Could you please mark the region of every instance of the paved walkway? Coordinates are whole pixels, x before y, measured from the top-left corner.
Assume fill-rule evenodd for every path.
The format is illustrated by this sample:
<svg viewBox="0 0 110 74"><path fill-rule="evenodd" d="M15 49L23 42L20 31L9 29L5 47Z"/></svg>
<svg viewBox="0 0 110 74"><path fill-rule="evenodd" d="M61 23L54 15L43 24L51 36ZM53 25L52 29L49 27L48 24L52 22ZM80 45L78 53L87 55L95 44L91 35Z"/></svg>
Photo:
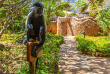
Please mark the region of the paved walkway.
<svg viewBox="0 0 110 74"><path fill-rule="evenodd" d="M95 57L87 56L76 50L76 42L74 38L73 40L74 36L64 36L64 43L59 47L61 47L60 50L60 55L61 55L58 65L59 74L110 74L110 58L100 57Z"/></svg>

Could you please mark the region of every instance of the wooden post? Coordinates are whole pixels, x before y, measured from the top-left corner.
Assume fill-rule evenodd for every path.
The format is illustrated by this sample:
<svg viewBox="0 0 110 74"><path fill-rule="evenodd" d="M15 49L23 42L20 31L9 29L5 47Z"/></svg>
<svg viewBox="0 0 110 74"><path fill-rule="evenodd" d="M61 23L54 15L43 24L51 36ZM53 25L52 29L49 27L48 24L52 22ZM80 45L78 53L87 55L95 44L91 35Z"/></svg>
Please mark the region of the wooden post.
<svg viewBox="0 0 110 74"><path fill-rule="evenodd" d="M27 45L27 61L29 61L30 70L30 74L35 74L35 68L34 70L35 66L34 61L35 60L37 59L36 64L36 68L37 66L38 58L41 57L42 53L43 55L43 47L39 47L37 50L38 54L37 53L37 57L33 57L31 54L32 49L34 44L36 43L39 44L41 42L37 41L33 41L35 42L28 42Z"/></svg>
<svg viewBox="0 0 110 74"><path fill-rule="evenodd" d="M84 33L84 39L85 37L85 31Z"/></svg>
<svg viewBox="0 0 110 74"><path fill-rule="evenodd" d="M27 45L27 61L29 61L29 64L30 68L29 66L30 72L30 74L35 74L35 70L34 67L35 69L34 64L34 60L38 59L34 57L32 57L31 52L32 48L35 43L39 43L37 44L41 43L38 41L34 41L36 42L28 42Z"/></svg>
<svg viewBox="0 0 110 74"><path fill-rule="evenodd" d="M30 74L35 74L34 65L34 61L30 62L29 61L30 67Z"/></svg>

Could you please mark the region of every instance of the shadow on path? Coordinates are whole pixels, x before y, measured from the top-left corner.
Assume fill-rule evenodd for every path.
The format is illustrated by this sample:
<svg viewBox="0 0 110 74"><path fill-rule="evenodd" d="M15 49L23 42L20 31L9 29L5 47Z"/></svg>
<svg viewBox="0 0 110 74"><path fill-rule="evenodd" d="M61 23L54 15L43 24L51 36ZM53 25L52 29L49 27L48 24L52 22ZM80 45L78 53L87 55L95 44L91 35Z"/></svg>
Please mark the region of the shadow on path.
<svg viewBox="0 0 110 74"><path fill-rule="evenodd" d="M73 38L75 37L73 36L64 36L64 42L60 47L60 57L61 55L58 65L58 73L61 74L110 74L110 58L102 57L94 57L88 56L81 54L82 53L77 50L76 49L76 42Z"/></svg>

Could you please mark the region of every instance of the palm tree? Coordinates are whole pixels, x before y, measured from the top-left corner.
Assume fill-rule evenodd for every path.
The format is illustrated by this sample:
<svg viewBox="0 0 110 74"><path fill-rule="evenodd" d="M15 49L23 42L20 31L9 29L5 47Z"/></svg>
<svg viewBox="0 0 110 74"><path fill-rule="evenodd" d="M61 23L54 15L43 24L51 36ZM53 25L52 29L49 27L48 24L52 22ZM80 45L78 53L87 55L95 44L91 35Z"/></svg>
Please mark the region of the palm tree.
<svg viewBox="0 0 110 74"><path fill-rule="evenodd" d="M100 7L102 7L102 2L103 4L104 0L89 0L85 1L87 0L83 1L85 0L81 1L83 0L78 0L74 6L75 8L75 6L79 8L80 12L78 13L82 13L87 11L87 8L90 16L95 16L98 12Z"/></svg>

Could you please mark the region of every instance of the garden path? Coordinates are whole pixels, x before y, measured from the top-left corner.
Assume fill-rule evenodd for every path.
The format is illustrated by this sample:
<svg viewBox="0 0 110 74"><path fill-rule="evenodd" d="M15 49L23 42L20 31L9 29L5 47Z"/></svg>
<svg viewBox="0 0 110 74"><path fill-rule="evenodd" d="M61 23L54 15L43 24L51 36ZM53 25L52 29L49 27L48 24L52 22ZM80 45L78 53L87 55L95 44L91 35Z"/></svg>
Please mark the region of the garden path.
<svg viewBox="0 0 110 74"><path fill-rule="evenodd" d="M75 39L74 38L73 40L74 36L64 36L64 42L60 47L60 56L61 56L59 61L58 64L58 74L110 74L110 58L102 57L95 57L89 56L82 54L77 50L76 49L76 43L77 43Z"/></svg>

